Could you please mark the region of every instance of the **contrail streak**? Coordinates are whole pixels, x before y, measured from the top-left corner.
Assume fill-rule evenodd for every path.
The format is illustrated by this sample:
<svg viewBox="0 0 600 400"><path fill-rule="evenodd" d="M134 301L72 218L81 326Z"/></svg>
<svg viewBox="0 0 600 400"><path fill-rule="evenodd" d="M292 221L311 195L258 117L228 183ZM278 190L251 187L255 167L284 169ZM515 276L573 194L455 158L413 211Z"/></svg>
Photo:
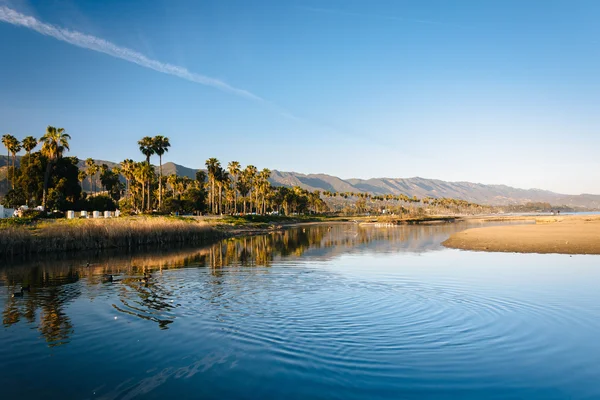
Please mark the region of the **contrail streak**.
<svg viewBox="0 0 600 400"><path fill-rule="evenodd" d="M262 98L248 91L234 87L220 80L191 72L185 68L151 59L140 53L97 37L59 27L42 22L31 16L25 15L5 6L0 6L0 21L34 30L39 33L79 47L103 53L163 73L175 76L189 81L208 86L246 98L258 101L265 102Z"/></svg>

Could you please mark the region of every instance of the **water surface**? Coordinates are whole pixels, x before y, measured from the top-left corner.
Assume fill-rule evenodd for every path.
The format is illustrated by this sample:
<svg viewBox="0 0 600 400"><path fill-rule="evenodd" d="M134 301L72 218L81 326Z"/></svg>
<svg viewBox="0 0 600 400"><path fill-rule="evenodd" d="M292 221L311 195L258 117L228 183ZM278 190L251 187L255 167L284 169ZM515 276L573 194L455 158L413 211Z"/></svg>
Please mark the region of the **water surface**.
<svg viewBox="0 0 600 400"><path fill-rule="evenodd" d="M451 233L466 226L446 225L380 228L351 225L313 226L270 235L226 240L212 246L128 254L84 254L41 259L4 261L0 271L0 306L4 323L0 331L0 380L3 398L129 399L134 398L327 398L350 399L444 398L600 398L600 290L600 259L596 256L538 255L478 253L444 249L439 244ZM10 298L22 285L32 285L22 298ZM103 283L103 274L113 274L117 282ZM151 275L148 283L140 282L145 273Z"/></svg>

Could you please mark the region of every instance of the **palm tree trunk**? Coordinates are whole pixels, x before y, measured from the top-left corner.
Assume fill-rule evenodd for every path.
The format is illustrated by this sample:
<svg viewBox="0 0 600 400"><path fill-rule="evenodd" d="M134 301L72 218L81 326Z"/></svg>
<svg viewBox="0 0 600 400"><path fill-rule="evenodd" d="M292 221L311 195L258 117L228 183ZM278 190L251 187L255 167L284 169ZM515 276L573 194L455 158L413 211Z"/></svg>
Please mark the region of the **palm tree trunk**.
<svg viewBox="0 0 600 400"><path fill-rule="evenodd" d="M28 185L25 185L26 197L26 205L29 206L29 189ZM31 153L30 151L27 152L28 156L28 161L27 165L29 168L30 163L30 159Z"/></svg>
<svg viewBox="0 0 600 400"><path fill-rule="evenodd" d="M145 181L141 183L142 190L142 199L141 210L143 213L145 206Z"/></svg>
<svg viewBox="0 0 600 400"><path fill-rule="evenodd" d="M215 213L214 188L214 175L211 179L211 210L214 215Z"/></svg>
<svg viewBox="0 0 600 400"><path fill-rule="evenodd" d="M234 186L234 201L233 214L237 214L237 191Z"/></svg>
<svg viewBox="0 0 600 400"><path fill-rule="evenodd" d="M162 210L162 155L159 155L159 211Z"/></svg>
<svg viewBox="0 0 600 400"><path fill-rule="evenodd" d="M6 180L6 187L8 191L9 185L9 178L10 160L10 151L7 147L7 152L6 165L7 169Z"/></svg>
<svg viewBox="0 0 600 400"><path fill-rule="evenodd" d="M222 214L222 185L219 185L219 214Z"/></svg>
<svg viewBox="0 0 600 400"><path fill-rule="evenodd" d="M42 207L45 212L46 210L46 205L47 195L48 183L50 175L52 165L52 161L50 160L49 159L47 165L46 170L44 176L43 195L42 202Z"/></svg>
<svg viewBox="0 0 600 400"><path fill-rule="evenodd" d="M16 153L13 153L13 165L12 182L12 188L14 191L15 185L15 180L16 162Z"/></svg>

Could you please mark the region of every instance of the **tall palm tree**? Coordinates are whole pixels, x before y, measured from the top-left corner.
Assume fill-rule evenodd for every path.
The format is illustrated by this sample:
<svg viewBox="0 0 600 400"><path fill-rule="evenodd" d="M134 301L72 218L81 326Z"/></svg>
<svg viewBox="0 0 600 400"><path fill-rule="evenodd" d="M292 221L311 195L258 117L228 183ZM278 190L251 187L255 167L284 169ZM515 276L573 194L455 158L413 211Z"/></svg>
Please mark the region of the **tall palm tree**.
<svg viewBox="0 0 600 400"><path fill-rule="evenodd" d="M17 153L22 149L21 143L19 140L13 137L11 140L10 147L10 152L12 155L12 186L13 190L15 188L16 168L16 157Z"/></svg>
<svg viewBox="0 0 600 400"><path fill-rule="evenodd" d="M250 191L250 212L252 212L252 198L253 194L257 199L256 183L257 171L258 171L256 167L252 165L248 165L244 171L245 171L247 181L249 185ZM257 206L257 202L255 202L256 207Z"/></svg>
<svg viewBox="0 0 600 400"><path fill-rule="evenodd" d="M150 157L155 154L154 141L153 137L146 136L139 140L138 143L139 149L146 158L146 162L150 167ZM150 189L151 183L148 180L147 184L148 196L147 203L148 201L148 210L150 207Z"/></svg>
<svg viewBox="0 0 600 400"><path fill-rule="evenodd" d="M154 145L154 149L155 153L159 156L159 210L162 209L162 185L163 181L162 168L162 157L165 152L168 152L168 148L171 146L168 137L160 136L162 135L158 135L153 138Z"/></svg>
<svg viewBox="0 0 600 400"><path fill-rule="evenodd" d="M269 177L270 179L271 172L268 168L264 168L258 175L258 185L259 191L262 196L262 214L266 213L266 197L270 188Z"/></svg>
<svg viewBox="0 0 600 400"><path fill-rule="evenodd" d="M106 188L103 182L105 176L107 171L108 171L108 167L107 164L103 163L99 168L101 183L103 191L106 191Z"/></svg>
<svg viewBox="0 0 600 400"><path fill-rule="evenodd" d="M78 179L80 183L82 191L83 193L83 183L87 177L87 172L86 174L85 170L79 170L78 175Z"/></svg>
<svg viewBox="0 0 600 400"><path fill-rule="evenodd" d="M142 187L142 211L145 206L145 196L144 183L150 181L154 175L154 170L150 164L146 163L137 163L135 171L135 179L139 182ZM148 190L147 203L147 209L150 210L150 193ZM149 184L148 187L149 190Z"/></svg>
<svg viewBox="0 0 600 400"><path fill-rule="evenodd" d="M121 167L121 174L125 177L126 183L126 196L130 196L130 183L132 179L134 179L133 173L134 171L135 164L133 160L129 159L126 159L120 163Z"/></svg>
<svg viewBox="0 0 600 400"><path fill-rule="evenodd" d="M236 183L236 188L240 194L243 200L243 213L246 214L247 195L250 191L250 180L249 175L246 169L240 174L240 176Z"/></svg>
<svg viewBox="0 0 600 400"><path fill-rule="evenodd" d="M95 195L95 176L98 171L98 167L95 162L92 158L88 158L87 160L86 158L85 164L87 167L86 172L90 182L90 192L94 192Z"/></svg>
<svg viewBox="0 0 600 400"><path fill-rule="evenodd" d="M7 151L7 155L6 162L7 170L6 181L7 187L8 189L8 184L9 176L8 171L9 167L10 155L12 145L16 139L15 137L9 134L6 134L2 136L2 142L5 147L6 147Z"/></svg>
<svg viewBox="0 0 600 400"><path fill-rule="evenodd" d="M222 190L224 186L228 185L230 181L229 174L224 170L220 167L217 173L216 180L216 181L218 188L218 213L221 214L223 213Z"/></svg>
<svg viewBox="0 0 600 400"><path fill-rule="evenodd" d="M155 140L151 137L148 136L144 137L140 140L138 142L139 149L146 158L146 162L149 166L150 164L150 157L155 154L154 141Z"/></svg>
<svg viewBox="0 0 600 400"><path fill-rule="evenodd" d="M175 198L177 190L177 188L178 176L175 174L171 174L167 177L167 181L168 185L170 185L172 189L172 197Z"/></svg>
<svg viewBox="0 0 600 400"><path fill-rule="evenodd" d="M232 161L228 163L228 171L232 181L232 186L234 194L234 214L237 213L237 189L236 184L238 177L241 172L241 167L239 162L237 161Z"/></svg>
<svg viewBox="0 0 600 400"><path fill-rule="evenodd" d="M28 136L23 139L22 143L23 149L27 152L28 158L28 165L29 165L31 157L31 151L37 146L38 142L36 138L32 136ZM29 203L29 189L27 184L26 186L26 198L27 206Z"/></svg>
<svg viewBox="0 0 600 400"><path fill-rule="evenodd" d="M23 139L22 144L23 148L27 153L29 157L31 155L31 151L36 147L38 143L36 138L32 136L28 136Z"/></svg>
<svg viewBox="0 0 600 400"><path fill-rule="evenodd" d="M209 158L205 163L207 168L208 176L210 183L210 197L211 211L214 215L215 211L215 179L218 172L221 168L221 165L218 159L214 158Z"/></svg>
<svg viewBox="0 0 600 400"><path fill-rule="evenodd" d="M195 176L195 187L202 191L204 191L206 185L205 182L207 179L207 175L205 171L201 170L197 170Z"/></svg>
<svg viewBox="0 0 600 400"><path fill-rule="evenodd" d="M65 132L65 128L57 128L52 126L48 126L45 135L40 139L40 143L42 143L41 153L48 159L44 180L42 203L42 207L45 211L46 206L47 190L52 166L57 159L61 158L64 151L69 149L69 145L68 140L70 140L71 136Z"/></svg>

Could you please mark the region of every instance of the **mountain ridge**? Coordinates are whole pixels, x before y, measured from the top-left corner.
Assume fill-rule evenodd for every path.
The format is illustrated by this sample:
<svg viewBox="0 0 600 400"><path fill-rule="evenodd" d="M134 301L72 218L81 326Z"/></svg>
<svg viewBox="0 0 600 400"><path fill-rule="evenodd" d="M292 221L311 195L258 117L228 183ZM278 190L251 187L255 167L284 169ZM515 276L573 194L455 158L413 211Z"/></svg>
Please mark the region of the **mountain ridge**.
<svg viewBox="0 0 600 400"><path fill-rule="evenodd" d="M396 195L403 194L410 196L425 197L444 197L455 198L470 201L475 203L502 206L523 204L531 202L545 202L557 206L581 207L590 209L600 209L600 195L588 194L572 195L562 194L539 188L529 189L517 188L502 184L490 184L476 183L465 181L451 182L435 179L418 177L408 178L382 178L360 179L356 178L344 179L323 173L313 174L306 174L295 172L272 170L270 181L273 186L299 186L307 190L333 191L340 192L367 192L379 195L392 194ZM163 164L163 172L167 174L172 173L166 171L176 171L180 174L194 178L196 170L170 162Z"/></svg>

